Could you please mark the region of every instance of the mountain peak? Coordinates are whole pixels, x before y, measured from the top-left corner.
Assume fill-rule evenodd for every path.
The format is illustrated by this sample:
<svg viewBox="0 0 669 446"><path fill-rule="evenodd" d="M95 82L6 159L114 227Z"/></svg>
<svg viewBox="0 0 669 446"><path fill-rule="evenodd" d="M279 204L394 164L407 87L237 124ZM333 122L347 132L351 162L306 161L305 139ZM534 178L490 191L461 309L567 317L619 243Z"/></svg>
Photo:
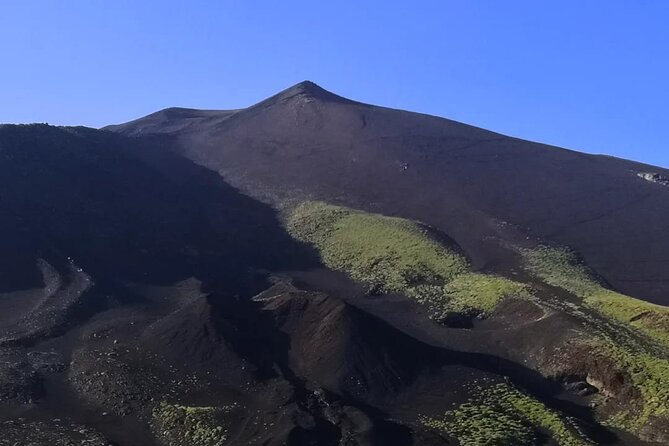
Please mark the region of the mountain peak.
<svg viewBox="0 0 669 446"><path fill-rule="evenodd" d="M313 82L308 80L305 80L294 85L282 91L275 96L279 99L286 100L298 96L308 97L309 98L322 101L335 102L352 102L325 89Z"/></svg>
<svg viewBox="0 0 669 446"><path fill-rule="evenodd" d="M307 94L332 94L318 85L314 82L309 80L305 80L300 82L289 88L289 90L298 90Z"/></svg>

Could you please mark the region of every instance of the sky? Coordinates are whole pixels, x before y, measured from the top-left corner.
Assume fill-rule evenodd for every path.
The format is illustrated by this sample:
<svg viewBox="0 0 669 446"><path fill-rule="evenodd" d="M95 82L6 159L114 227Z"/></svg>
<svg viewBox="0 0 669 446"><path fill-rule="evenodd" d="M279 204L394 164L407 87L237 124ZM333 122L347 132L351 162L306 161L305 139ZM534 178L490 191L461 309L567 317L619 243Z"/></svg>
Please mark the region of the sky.
<svg viewBox="0 0 669 446"><path fill-rule="evenodd" d="M83 125L95 127L127 121L169 106L221 109L243 108L303 80L311 80L331 91L354 100L441 116L518 137L591 153L602 153L669 167L669 0L584 0L538 1L504 0L323 1L213 0L208 1L134 0L3 1L0 10L0 123L46 122L56 125Z"/></svg>

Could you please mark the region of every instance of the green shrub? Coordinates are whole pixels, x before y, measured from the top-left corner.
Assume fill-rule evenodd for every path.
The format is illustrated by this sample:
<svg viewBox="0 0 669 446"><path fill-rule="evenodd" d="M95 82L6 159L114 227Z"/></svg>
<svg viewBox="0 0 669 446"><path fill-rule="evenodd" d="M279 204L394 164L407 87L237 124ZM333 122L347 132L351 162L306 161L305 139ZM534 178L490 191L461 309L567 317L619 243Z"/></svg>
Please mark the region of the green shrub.
<svg viewBox="0 0 669 446"><path fill-rule="evenodd" d="M461 405L454 410L445 413L440 419L421 417L420 421L426 426L445 432L457 438L462 446L515 446L535 444L538 430L547 431L560 446L585 446L591 443L581 438L574 430L569 428L564 418L556 412L549 409L543 404L529 395L523 393L507 384L498 384L491 387L477 390L470 402Z"/></svg>
<svg viewBox="0 0 669 446"><path fill-rule="evenodd" d="M443 419L421 419L424 425L433 429L445 432L458 439L459 443L463 446L524 446L534 443L536 436L534 430L525 422L517 416L504 413L498 408L477 404L463 404L458 409L446 413Z"/></svg>
<svg viewBox="0 0 669 446"><path fill-rule="evenodd" d="M153 411L152 427L157 437L164 443L170 446L190 446L194 445L205 446L220 446L227 440L227 430L221 422L222 415L230 411L232 407L193 407L161 402Z"/></svg>

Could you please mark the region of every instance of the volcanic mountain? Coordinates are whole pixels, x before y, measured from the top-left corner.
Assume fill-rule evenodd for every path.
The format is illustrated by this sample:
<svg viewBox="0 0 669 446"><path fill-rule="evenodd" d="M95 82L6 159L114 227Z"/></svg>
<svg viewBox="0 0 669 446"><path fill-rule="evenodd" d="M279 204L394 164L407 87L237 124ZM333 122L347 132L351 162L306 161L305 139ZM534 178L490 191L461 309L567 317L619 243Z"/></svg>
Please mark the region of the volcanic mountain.
<svg viewBox="0 0 669 446"><path fill-rule="evenodd" d="M669 234L669 170L606 156L590 155L517 139L438 117L362 104L333 94L310 82L303 82L246 109L222 111L170 108L127 123L99 129L36 125L0 126L0 247L0 421L11 444L222 445L272 444L363 445L666 444L669 440L669 308Z"/></svg>

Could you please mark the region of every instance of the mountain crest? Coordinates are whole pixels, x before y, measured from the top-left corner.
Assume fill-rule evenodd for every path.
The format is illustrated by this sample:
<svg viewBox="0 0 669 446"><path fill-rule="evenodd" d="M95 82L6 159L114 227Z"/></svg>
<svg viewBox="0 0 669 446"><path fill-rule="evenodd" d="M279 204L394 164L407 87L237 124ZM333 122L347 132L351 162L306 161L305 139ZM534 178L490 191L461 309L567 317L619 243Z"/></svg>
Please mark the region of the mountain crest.
<svg viewBox="0 0 669 446"><path fill-rule="evenodd" d="M305 80L286 89L280 92L272 98L281 101L285 101L297 97L307 98L309 99L326 102L336 102L349 103L353 101L337 95L323 88L311 81Z"/></svg>
<svg viewBox="0 0 669 446"><path fill-rule="evenodd" d="M288 88L288 90L294 90L294 91L315 96L322 95L329 95L333 94L318 85L310 80L306 80L296 84L293 86Z"/></svg>

